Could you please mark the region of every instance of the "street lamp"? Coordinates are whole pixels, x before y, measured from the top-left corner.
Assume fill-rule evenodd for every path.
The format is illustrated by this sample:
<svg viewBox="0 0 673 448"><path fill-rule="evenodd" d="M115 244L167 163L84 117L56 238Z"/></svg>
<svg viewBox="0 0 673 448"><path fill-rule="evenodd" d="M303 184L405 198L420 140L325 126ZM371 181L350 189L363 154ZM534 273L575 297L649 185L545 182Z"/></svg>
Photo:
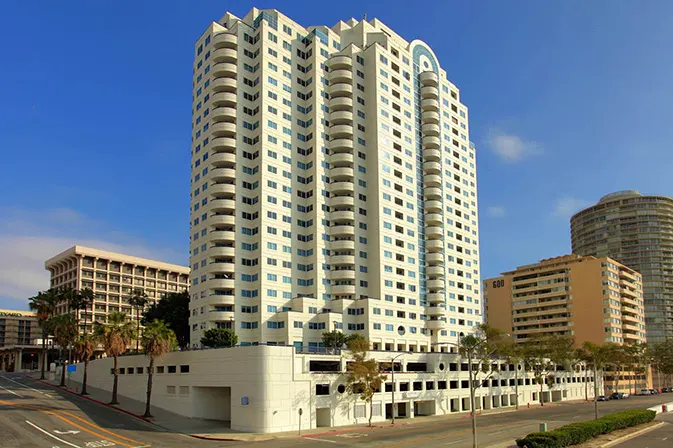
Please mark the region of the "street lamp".
<svg viewBox="0 0 673 448"><path fill-rule="evenodd" d="M396 356L392 358L391 363L392 376L391 382L392 380L392 389L391 387L392 397L391 411L392 419L392 423L394 426L395 420L395 384L394 379L395 365L394 363L397 358L404 355L404 353L401 353Z"/></svg>

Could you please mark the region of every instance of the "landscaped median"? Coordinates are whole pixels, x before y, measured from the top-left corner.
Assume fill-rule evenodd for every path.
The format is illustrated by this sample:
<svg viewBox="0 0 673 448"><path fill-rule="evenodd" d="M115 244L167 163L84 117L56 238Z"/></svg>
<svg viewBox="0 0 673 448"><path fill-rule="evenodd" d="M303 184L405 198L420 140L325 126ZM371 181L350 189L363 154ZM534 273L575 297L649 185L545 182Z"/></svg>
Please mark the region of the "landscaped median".
<svg viewBox="0 0 673 448"><path fill-rule="evenodd" d="M651 410L627 410L606 415L600 419L589 421L574 423L560 427L548 432L540 432L532 433L524 438L516 440L518 447L535 448L560 448L580 444L599 436L621 429L632 427L650 422L656 417L656 412Z"/></svg>

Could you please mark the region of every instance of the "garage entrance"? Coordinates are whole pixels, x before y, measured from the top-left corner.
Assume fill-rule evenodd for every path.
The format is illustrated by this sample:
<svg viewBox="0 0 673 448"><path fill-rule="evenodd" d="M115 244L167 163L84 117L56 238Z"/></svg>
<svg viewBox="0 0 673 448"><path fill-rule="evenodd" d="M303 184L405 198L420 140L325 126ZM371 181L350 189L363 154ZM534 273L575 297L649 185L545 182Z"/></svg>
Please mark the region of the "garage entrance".
<svg viewBox="0 0 673 448"><path fill-rule="evenodd" d="M231 421L231 387L203 387L195 386L191 388L192 390L192 415L197 418L226 421Z"/></svg>
<svg viewBox="0 0 673 448"><path fill-rule="evenodd" d="M316 408L316 427L331 427L331 419L330 408Z"/></svg>
<svg viewBox="0 0 673 448"><path fill-rule="evenodd" d="M414 416L428 416L436 414L436 404L435 400L426 400L422 401L414 401Z"/></svg>

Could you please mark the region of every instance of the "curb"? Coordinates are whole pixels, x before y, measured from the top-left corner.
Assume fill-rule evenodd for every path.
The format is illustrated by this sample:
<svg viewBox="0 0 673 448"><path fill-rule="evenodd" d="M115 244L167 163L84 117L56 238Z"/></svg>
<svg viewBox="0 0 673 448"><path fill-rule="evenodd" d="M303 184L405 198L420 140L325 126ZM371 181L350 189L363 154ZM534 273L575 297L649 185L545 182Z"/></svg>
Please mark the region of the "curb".
<svg viewBox="0 0 673 448"><path fill-rule="evenodd" d="M603 444L600 448L608 448L639 436L641 435L657 429L667 424L666 422L661 422L661 421L656 424L627 435Z"/></svg>
<svg viewBox="0 0 673 448"><path fill-rule="evenodd" d="M272 440L273 438L266 439L260 440L256 440L252 441L243 439L235 438L212 437L194 434L185 434L187 435L194 438L202 440L215 441L224 441L245 442L249 442L247 443L255 442L259 442L263 441Z"/></svg>

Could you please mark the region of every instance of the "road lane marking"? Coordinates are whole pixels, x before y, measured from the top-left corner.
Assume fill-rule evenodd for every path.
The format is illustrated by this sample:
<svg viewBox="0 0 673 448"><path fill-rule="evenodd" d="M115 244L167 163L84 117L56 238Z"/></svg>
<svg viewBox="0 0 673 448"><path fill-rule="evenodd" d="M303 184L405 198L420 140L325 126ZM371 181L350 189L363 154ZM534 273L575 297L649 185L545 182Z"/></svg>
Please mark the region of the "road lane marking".
<svg viewBox="0 0 673 448"><path fill-rule="evenodd" d="M48 436L58 441L74 448L81 448L80 446L73 444L58 437L41 428L33 423L27 420L25 422L36 429Z"/></svg>
<svg viewBox="0 0 673 448"><path fill-rule="evenodd" d="M13 391L2 386L0 386L0 388L1 388L6 391L17 396L21 398L25 398L23 396Z"/></svg>
<svg viewBox="0 0 673 448"><path fill-rule="evenodd" d="M471 432L471 428L468 429L442 434L435 436L430 436L387 445L384 445L380 448L389 448L408 445L411 444L416 444L420 442L435 440L449 437L457 435ZM511 426L511 422L506 424L502 424L487 426L483 426L479 428L480 430L499 427L507 426Z"/></svg>
<svg viewBox="0 0 673 448"><path fill-rule="evenodd" d="M63 431L57 430L52 431L57 434L62 434L60 435L69 434L77 434L81 431L69 430Z"/></svg>
<svg viewBox="0 0 673 448"><path fill-rule="evenodd" d="M132 439L125 437L101 427L78 416L67 411L59 410L60 413L70 416L82 422L99 430L107 433L114 437L138 444L143 443ZM148 444L143 446L149 446Z"/></svg>
<svg viewBox="0 0 673 448"><path fill-rule="evenodd" d="M307 437L303 437L303 439L311 440L316 441L331 443L335 443L334 444L338 443L338 442L330 440L317 438Z"/></svg>
<svg viewBox="0 0 673 448"><path fill-rule="evenodd" d="M0 375L0 377L9 381L13 382L22 386L30 390L35 391L41 394L46 395L48 395L46 393L37 389L35 389L26 385L25 384L10 378L3 376Z"/></svg>

